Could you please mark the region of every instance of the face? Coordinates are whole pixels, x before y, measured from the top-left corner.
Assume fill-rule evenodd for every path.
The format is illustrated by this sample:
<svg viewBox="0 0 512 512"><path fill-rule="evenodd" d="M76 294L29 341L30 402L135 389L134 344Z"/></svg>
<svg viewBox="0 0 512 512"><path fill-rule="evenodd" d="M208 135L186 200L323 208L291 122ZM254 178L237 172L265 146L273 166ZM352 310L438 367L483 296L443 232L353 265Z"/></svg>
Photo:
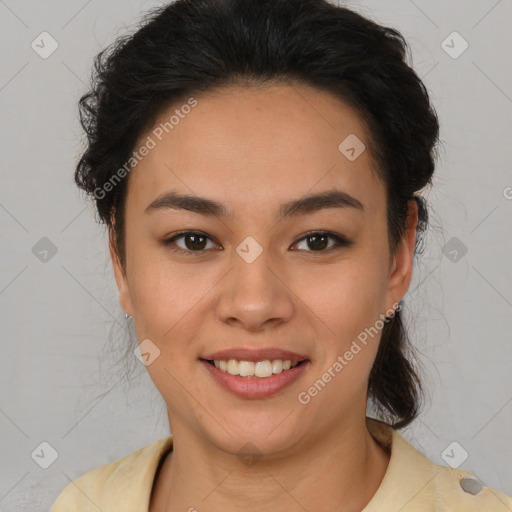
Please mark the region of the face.
<svg viewBox="0 0 512 512"><path fill-rule="evenodd" d="M194 96L197 103L190 110L174 104L142 138L139 147L151 138L156 143L130 173L126 203L126 269L121 268L111 243L111 253L122 309L134 317L137 338L148 363L147 370L167 405L172 433L191 432L208 444L234 454L249 440L263 454L279 453L321 438L351 418L365 416L368 377L378 348L383 317L391 314L410 284L416 221L415 202L408 219L410 228L393 255L388 247L385 185L372 170L369 134L356 111L335 97L305 86L275 85L259 89L230 87L214 94ZM303 360L298 366L269 377L232 376L204 361L217 351L228 351L218 359L259 360ZM160 126L179 110L168 133ZM323 193L333 193L327 198L293 203ZM178 201L179 195L187 195L196 200ZM266 363L258 365L262 372L269 370ZM161 199L172 192L175 199ZM205 205L199 198L216 202Z"/></svg>

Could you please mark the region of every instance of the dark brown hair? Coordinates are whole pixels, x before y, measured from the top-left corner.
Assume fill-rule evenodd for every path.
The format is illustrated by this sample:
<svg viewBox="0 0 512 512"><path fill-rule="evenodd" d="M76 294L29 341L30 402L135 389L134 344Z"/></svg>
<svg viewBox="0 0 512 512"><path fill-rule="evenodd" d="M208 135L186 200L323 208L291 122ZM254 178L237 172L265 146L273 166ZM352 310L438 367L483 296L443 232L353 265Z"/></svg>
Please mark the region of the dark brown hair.
<svg viewBox="0 0 512 512"><path fill-rule="evenodd" d="M437 116L424 84L407 62L407 43L396 29L382 26L347 8L334 5L324 0L178 0L149 12L135 33L123 36L96 56L91 90L80 99L80 118L89 142L77 165L75 179L78 186L94 198L100 221L107 225L123 267L126 262L124 238L124 208L128 177L110 188L112 177L128 162L138 140L167 107L202 91L213 91L232 84L251 86L276 82L302 84L333 94L356 109L368 127L372 143L370 149L379 174L386 186L388 233L391 255L404 234L408 200L417 201L419 218L416 243L416 253L428 221L426 200L416 194L431 182L434 170L439 128ZM401 428L412 422L419 413L421 384L412 362L412 353L400 310L384 325L377 355L368 381L368 395L381 418L395 428Z"/></svg>

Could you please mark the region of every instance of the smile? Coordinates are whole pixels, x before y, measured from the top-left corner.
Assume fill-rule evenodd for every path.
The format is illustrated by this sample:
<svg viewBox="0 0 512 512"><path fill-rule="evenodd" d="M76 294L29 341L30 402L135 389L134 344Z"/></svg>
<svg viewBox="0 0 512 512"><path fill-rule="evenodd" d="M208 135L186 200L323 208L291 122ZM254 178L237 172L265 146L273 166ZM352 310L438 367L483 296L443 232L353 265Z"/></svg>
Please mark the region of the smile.
<svg viewBox="0 0 512 512"><path fill-rule="evenodd" d="M257 362L231 359L227 360L210 360L200 359L199 361L216 383L226 390L241 397L255 399L268 397L276 394L295 382L307 369L311 365L308 359L293 363L289 360L265 360Z"/></svg>
<svg viewBox="0 0 512 512"><path fill-rule="evenodd" d="M291 363L293 362L290 360L284 360L278 359L272 360L264 360L255 362L243 360L239 361L235 359L231 359L227 360L218 360L208 361L217 368L232 375L239 375L243 377L250 377L267 378L271 376L288 370L297 366L300 362Z"/></svg>

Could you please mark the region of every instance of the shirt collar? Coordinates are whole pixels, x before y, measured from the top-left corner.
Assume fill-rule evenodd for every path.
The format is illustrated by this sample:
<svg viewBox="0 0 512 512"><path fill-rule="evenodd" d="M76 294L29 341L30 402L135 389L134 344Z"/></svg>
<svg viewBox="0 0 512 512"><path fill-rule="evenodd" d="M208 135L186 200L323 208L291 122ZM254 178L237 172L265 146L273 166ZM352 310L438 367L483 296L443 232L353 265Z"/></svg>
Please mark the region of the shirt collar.
<svg viewBox="0 0 512 512"><path fill-rule="evenodd" d="M422 501L421 492L428 486L441 470L441 468L432 463L429 459L411 445L395 430L387 424L381 421L367 417L366 422L368 429L377 442L390 451L390 458L386 472L380 485L373 497L362 512L382 512L384 505L387 510L404 510L408 504L414 501L415 506L418 501ZM431 510L432 502L424 502L422 510Z"/></svg>

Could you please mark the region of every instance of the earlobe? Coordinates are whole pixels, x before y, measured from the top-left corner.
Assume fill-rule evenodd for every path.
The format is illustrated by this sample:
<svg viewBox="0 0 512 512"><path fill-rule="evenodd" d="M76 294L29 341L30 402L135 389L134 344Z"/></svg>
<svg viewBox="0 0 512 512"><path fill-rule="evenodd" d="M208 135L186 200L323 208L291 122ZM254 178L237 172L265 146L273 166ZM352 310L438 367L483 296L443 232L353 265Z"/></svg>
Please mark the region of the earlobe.
<svg viewBox="0 0 512 512"><path fill-rule="evenodd" d="M394 303L398 303L406 293L410 285L412 278L412 272L416 241L416 230L418 222L418 207L415 200L410 200L408 204L408 213L406 223L406 230L402 238L398 244L393 258L389 276L388 289L387 308L391 308Z"/></svg>
<svg viewBox="0 0 512 512"><path fill-rule="evenodd" d="M113 233L112 228L109 232L109 248L113 270L119 294L119 303L124 312L133 317L133 311L126 273L120 261L115 245L114 233Z"/></svg>

